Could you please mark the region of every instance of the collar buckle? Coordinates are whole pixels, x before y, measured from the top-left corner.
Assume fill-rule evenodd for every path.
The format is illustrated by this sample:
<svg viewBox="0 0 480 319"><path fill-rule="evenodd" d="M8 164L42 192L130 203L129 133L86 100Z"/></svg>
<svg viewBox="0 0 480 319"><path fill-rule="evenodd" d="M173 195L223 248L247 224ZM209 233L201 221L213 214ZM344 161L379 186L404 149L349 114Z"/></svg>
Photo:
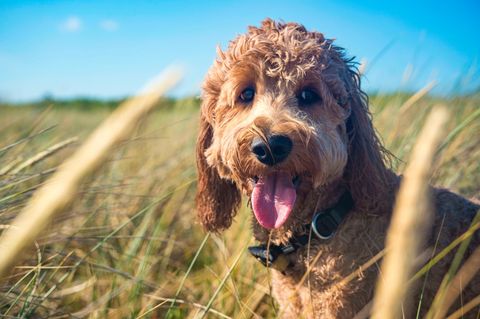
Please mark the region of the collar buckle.
<svg viewBox="0 0 480 319"><path fill-rule="evenodd" d="M287 260L286 255L296 250L294 247L290 245L283 247L272 245L268 247L265 245L260 245L258 246L254 246L248 247L249 252L261 263L266 267L271 267L280 271L284 271L288 267L289 263L288 258Z"/></svg>
<svg viewBox="0 0 480 319"><path fill-rule="evenodd" d="M267 245L260 245L258 246L254 246L248 247L249 252L260 262L265 266L267 266L274 263L278 257L278 256L282 254L282 251L280 247L274 245L270 245L268 248Z"/></svg>

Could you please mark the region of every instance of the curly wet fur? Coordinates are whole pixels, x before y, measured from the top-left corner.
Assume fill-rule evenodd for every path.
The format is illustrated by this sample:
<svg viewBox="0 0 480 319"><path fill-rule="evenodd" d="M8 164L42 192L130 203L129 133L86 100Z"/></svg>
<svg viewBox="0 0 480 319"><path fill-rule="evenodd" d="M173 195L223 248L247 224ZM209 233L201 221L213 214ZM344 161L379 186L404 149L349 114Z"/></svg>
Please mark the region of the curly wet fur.
<svg viewBox="0 0 480 319"><path fill-rule="evenodd" d="M226 51L217 50L218 55L204 82L199 135L197 143L197 160L198 176L197 211L202 224L208 231L220 231L230 226L241 201L241 193L250 196L253 188L252 178L278 171L301 177L293 212L282 227L272 231L262 228L253 217L253 234L258 241L279 243L287 241L292 235L304 232L303 225L308 224L316 210L332 206L346 189L352 194L355 206L333 239L327 242L320 242L314 237L308 247L288 256L294 265L284 273L273 271L273 293L284 317L297 317L301 314L313 318L351 318L371 300L378 272L377 267L370 267L359 276L347 283L340 281L383 249L395 195L400 179L389 169L390 153L384 149L372 125L367 96L360 88L360 78L353 60L346 57L344 50L317 32L310 32L297 23L278 23L267 18L260 27L249 27L248 32L232 41ZM435 201L436 218L429 244L439 236L437 250L443 248L467 228L479 206L446 190L432 189ZM257 160L249 148L254 137L265 138L270 134L288 135L294 146L288 160L269 168ZM424 305L429 305L452 258L451 254L430 271L428 283L424 291ZM305 87L314 89L321 99L317 104L307 107L298 104L297 94ZM318 253L320 257L301 289L295 290L307 266ZM480 284L477 277L473 283L463 291L464 301L479 293ZM237 98L243 90L250 87L255 88L255 100L247 104ZM472 247L480 242L476 233Z"/></svg>

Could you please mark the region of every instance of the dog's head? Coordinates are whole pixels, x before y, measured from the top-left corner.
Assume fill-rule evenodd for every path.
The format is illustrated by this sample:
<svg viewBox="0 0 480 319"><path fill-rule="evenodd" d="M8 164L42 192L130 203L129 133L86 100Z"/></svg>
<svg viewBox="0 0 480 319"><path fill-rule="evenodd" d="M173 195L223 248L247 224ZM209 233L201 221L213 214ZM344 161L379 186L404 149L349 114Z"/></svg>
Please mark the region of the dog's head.
<svg viewBox="0 0 480 319"><path fill-rule="evenodd" d="M207 75L203 87L203 101L201 109L200 131L197 143L197 164L199 177L197 199L197 209L202 223L207 230L216 231L229 227L240 203L242 191L251 198L251 204L257 223L267 230L286 227L298 218L294 215L302 209L303 200L314 190L339 181L348 187L353 196L357 207L375 205L375 196L383 186L385 179L383 150L372 127L368 111L366 95L361 91L359 75L353 62L345 57L343 51L320 33L307 31L303 26L295 23L277 23L267 18L260 28L250 27L247 33L236 38L224 53L219 48L217 58Z"/></svg>

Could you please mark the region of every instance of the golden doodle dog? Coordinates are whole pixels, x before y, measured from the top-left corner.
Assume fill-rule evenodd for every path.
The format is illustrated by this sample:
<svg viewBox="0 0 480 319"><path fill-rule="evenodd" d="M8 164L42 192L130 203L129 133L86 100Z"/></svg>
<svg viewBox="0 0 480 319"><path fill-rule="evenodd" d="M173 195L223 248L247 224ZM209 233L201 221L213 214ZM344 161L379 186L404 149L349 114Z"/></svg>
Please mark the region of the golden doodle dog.
<svg viewBox="0 0 480 319"><path fill-rule="evenodd" d="M340 281L383 249L395 196L401 179L388 167L390 153L384 149L372 125L366 94L361 90L359 74L352 59L347 58L344 51L320 33L308 31L298 23L279 23L267 18L260 27L249 27L247 32L233 40L226 51L218 49L217 58L207 75L204 84L197 152L198 181L197 208L200 220L206 230L216 232L229 228L241 202L242 193L248 197L253 213L253 235L262 245L250 248L251 253L272 269L272 290L283 318L351 318L372 300L379 267L369 267L360 276L346 283ZM430 246L436 242L438 252L469 227L479 206L447 190L432 188L436 217L429 241ZM428 308L453 257L452 253L432 268L423 291L422 314ZM467 302L480 293L480 282L477 277L468 287L463 287L462 302ZM466 252L467 257L479 242L478 231ZM307 267L319 255L307 279L301 282ZM295 289L300 281L300 289Z"/></svg>

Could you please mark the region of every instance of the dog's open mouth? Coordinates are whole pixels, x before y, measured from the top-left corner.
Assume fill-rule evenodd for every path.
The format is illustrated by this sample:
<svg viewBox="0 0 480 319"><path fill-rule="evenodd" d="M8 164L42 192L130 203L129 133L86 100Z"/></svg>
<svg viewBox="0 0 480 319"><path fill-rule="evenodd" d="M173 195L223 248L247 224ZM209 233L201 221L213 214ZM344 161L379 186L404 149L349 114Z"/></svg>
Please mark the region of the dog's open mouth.
<svg viewBox="0 0 480 319"><path fill-rule="evenodd" d="M263 176L254 177L255 185L251 197L252 207L256 218L260 225L269 229L275 229L281 227L286 221L292 212L296 198L296 188L299 182L299 176L292 177L290 174L283 172L276 172Z"/></svg>

